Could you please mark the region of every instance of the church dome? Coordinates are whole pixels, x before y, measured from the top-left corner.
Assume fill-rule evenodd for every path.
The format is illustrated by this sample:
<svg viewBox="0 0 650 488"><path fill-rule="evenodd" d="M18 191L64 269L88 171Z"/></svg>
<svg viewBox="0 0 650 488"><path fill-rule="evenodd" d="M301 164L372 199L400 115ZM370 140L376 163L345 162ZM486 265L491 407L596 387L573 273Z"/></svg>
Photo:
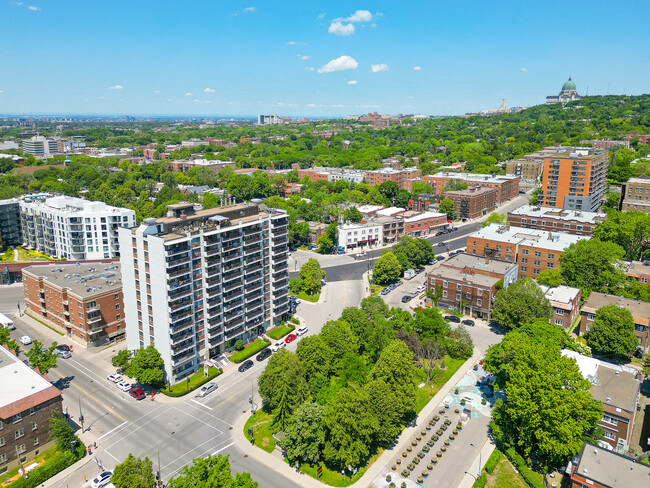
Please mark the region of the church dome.
<svg viewBox="0 0 650 488"><path fill-rule="evenodd" d="M562 91L574 91L576 90L576 86L574 82L571 80L571 76L568 81L564 83L564 84L562 87Z"/></svg>

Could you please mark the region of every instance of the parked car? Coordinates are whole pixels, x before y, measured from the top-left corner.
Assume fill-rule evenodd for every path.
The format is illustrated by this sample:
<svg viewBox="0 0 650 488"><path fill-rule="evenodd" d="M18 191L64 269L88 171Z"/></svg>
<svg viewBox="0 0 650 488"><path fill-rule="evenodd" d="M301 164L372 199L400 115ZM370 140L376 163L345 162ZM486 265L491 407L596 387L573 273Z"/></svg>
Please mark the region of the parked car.
<svg viewBox="0 0 650 488"><path fill-rule="evenodd" d="M437 257L436 255L436 261L441 261L445 259L445 257L443 256L438 255Z"/></svg>
<svg viewBox="0 0 650 488"><path fill-rule="evenodd" d="M90 484L91 488L102 488L109 484L111 478L113 473L110 471L105 471L92 480Z"/></svg>
<svg viewBox="0 0 650 488"><path fill-rule="evenodd" d="M416 291L414 291L410 293L410 296L413 298L415 298L419 293Z"/></svg>
<svg viewBox="0 0 650 488"><path fill-rule="evenodd" d="M396 287L396 285L394 284L390 284L388 287L390 291L394 290Z"/></svg>
<svg viewBox="0 0 650 488"><path fill-rule="evenodd" d="M272 345L271 348L272 352L274 352L274 353L278 351L282 348L286 346L286 343L282 340L281 340Z"/></svg>
<svg viewBox="0 0 650 488"><path fill-rule="evenodd" d="M263 350L256 356L256 360L259 362L264 360L273 354L270 348L267 348Z"/></svg>
<svg viewBox="0 0 650 488"><path fill-rule="evenodd" d="M71 358L72 355L70 351L59 351L58 353L58 357L63 359L67 359Z"/></svg>
<svg viewBox="0 0 650 488"><path fill-rule="evenodd" d="M213 391L217 390L217 384L213 382L210 382L205 385L201 388L197 394L198 397L204 397Z"/></svg>
<svg viewBox="0 0 650 488"><path fill-rule="evenodd" d="M395 285L397 287L401 286L403 283L404 282L400 280L396 282Z"/></svg>
<svg viewBox="0 0 650 488"><path fill-rule="evenodd" d="M133 388L129 390L129 395L133 397L133 398L137 400L141 400L145 398L145 393L142 389L138 388Z"/></svg>
<svg viewBox="0 0 650 488"><path fill-rule="evenodd" d="M288 344L296 340L298 336L296 334L290 333L285 339L285 343Z"/></svg>
<svg viewBox="0 0 650 488"><path fill-rule="evenodd" d="M416 269L416 273L419 274L425 271L425 268L424 267L420 267Z"/></svg>
<svg viewBox="0 0 650 488"><path fill-rule="evenodd" d="M418 292L416 293L421 293L425 291L426 289L426 285L422 284L420 285L419 285L416 291Z"/></svg>
<svg viewBox="0 0 650 488"><path fill-rule="evenodd" d="M450 251L449 253L449 257L451 257L457 254L459 252L457 251Z"/></svg>
<svg viewBox="0 0 650 488"><path fill-rule="evenodd" d="M305 326L300 326L296 331L296 335L301 336L307 333L308 332L308 328Z"/></svg>
<svg viewBox="0 0 650 488"><path fill-rule="evenodd" d="M446 321L457 323L460 323L461 321L462 320L458 317L454 315L447 315L443 317Z"/></svg>
<svg viewBox="0 0 650 488"><path fill-rule="evenodd" d="M59 351L64 351L71 352L71 347L65 344L59 344L56 346L56 350Z"/></svg>
<svg viewBox="0 0 650 488"><path fill-rule="evenodd" d="M441 242L439 242L437 246L440 247L445 247L448 245L443 241Z"/></svg>
<svg viewBox="0 0 650 488"><path fill-rule="evenodd" d="M23 344L24 345L28 345L32 343L32 340L30 336L26 335L19 337L19 342Z"/></svg>
<svg viewBox="0 0 650 488"><path fill-rule="evenodd" d="M132 386L131 384L125 381L121 381L117 383L117 387L122 390L122 391L127 392L130 390L131 390Z"/></svg>
<svg viewBox="0 0 650 488"><path fill-rule="evenodd" d="M114 382L114 383L118 383L121 382L122 379L121 375L117 374L112 374L107 377L108 380Z"/></svg>
<svg viewBox="0 0 650 488"><path fill-rule="evenodd" d="M240 365L238 369L239 372L244 372L251 368L254 364L255 363L251 360L247 360Z"/></svg>
<svg viewBox="0 0 650 488"><path fill-rule="evenodd" d="M461 321L461 324L466 326L473 327L475 326L475 322L472 320L468 319Z"/></svg>
<svg viewBox="0 0 650 488"><path fill-rule="evenodd" d="M447 232L441 230L441 231L436 232L435 236L438 236L443 235Z"/></svg>
<svg viewBox="0 0 650 488"><path fill-rule="evenodd" d="M391 291L389 287L382 289L381 291L381 295L386 295Z"/></svg>
<svg viewBox="0 0 650 488"><path fill-rule="evenodd" d="M402 298L402 302L405 303L406 303L412 299L412 296L410 295L404 295Z"/></svg>

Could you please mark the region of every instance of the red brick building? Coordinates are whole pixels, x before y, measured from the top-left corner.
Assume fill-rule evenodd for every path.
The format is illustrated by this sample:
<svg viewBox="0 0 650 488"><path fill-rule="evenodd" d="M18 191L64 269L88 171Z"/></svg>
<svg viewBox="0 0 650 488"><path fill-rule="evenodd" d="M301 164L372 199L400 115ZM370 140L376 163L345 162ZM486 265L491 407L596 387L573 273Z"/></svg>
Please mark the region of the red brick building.
<svg viewBox="0 0 650 488"><path fill-rule="evenodd" d="M567 469L571 482L570 488L639 488L647 485L650 478L650 466L638 462L617 452L613 452L591 443L584 443L580 453L574 460L570 461Z"/></svg>
<svg viewBox="0 0 650 488"><path fill-rule="evenodd" d="M399 170L390 167L386 167L378 170L368 171L365 172L365 182L370 185L376 186L388 181L393 181L401 188L406 189L410 189L408 182L412 179L417 178L422 176L422 171L413 167Z"/></svg>
<svg viewBox="0 0 650 488"><path fill-rule="evenodd" d="M637 132L621 135L621 137L629 141L630 141L635 138L639 138L639 143L644 145L649 143L650 141L650 135L643 135Z"/></svg>
<svg viewBox="0 0 650 488"><path fill-rule="evenodd" d="M650 261L641 262L637 261L630 262L626 262L626 267L625 272L627 276L633 278L640 283L646 285L650 283Z"/></svg>
<svg viewBox="0 0 650 488"><path fill-rule="evenodd" d="M500 205L517 196L519 191L519 177L514 175L496 175L442 172L431 175L421 177L423 181L432 185L434 194L440 194L448 182L452 180L456 180L465 183L469 186L476 186L488 188L496 188L498 192L497 197L498 204Z"/></svg>
<svg viewBox="0 0 650 488"><path fill-rule="evenodd" d="M27 312L36 318L44 321L82 344L97 346L123 338L125 330L125 321L120 266L119 262L106 264L88 263L72 265L57 264L33 266L23 269L23 283Z"/></svg>
<svg viewBox="0 0 650 488"><path fill-rule="evenodd" d="M529 205L523 205L507 213L508 223L513 226L542 230L550 232L562 232L575 235L591 236L597 224L604 222L608 214L573 210L566 210L559 208L533 206Z"/></svg>
<svg viewBox="0 0 650 488"><path fill-rule="evenodd" d="M556 287L550 287L546 285L539 285L552 306L552 316L549 320L550 323L560 326L569 332L574 321L578 316L580 309L581 289L570 287L564 285L560 285Z"/></svg>
<svg viewBox="0 0 650 488"><path fill-rule="evenodd" d="M473 219L483 216L495 210L498 206L498 189L487 187L473 187L465 190L453 191L445 192L444 197L453 201L455 215L460 218Z"/></svg>
<svg viewBox="0 0 650 488"><path fill-rule="evenodd" d="M413 212L407 212L404 216L403 223L404 221L404 234L410 235L416 237L426 235L447 226L447 215L443 213L427 212L411 216L407 215Z"/></svg>

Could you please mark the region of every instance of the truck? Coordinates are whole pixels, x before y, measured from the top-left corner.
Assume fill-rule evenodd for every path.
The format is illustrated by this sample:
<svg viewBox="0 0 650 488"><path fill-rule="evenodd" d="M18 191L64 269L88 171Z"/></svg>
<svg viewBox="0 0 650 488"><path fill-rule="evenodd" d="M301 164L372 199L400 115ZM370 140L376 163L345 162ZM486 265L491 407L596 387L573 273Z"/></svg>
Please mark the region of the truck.
<svg viewBox="0 0 650 488"><path fill-rule="evenodd" d="M13 321L8 317L0 312L0 325L10 329L10 330L14 330L15 328Z"/></svg>
<svg viewBox="0 0 650 488"><path fill-rule="evenodd" d="M406 269L404 273L404 279L409 280L416 276L416 271L413 269Z"/></svg>

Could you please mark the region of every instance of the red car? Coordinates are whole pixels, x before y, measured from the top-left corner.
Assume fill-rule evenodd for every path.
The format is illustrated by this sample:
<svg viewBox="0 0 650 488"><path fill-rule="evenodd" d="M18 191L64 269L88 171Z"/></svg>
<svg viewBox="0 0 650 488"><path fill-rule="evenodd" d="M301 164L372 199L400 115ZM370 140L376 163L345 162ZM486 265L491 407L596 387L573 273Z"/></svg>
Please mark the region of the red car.
<svg viewBox="0 0 650 488"><path fill-rule="evenodd" d="M132 388L129 392L130 395L137 400L141 400L145 398L145 393L142 389L136 388Z"/></svg>
<svg viewBox="0 0 650 488"><path fill-rule="evenodd" d="M290 343L297 339L297 335L292 333L285 338L285 343L289 344Z"/></svg>

